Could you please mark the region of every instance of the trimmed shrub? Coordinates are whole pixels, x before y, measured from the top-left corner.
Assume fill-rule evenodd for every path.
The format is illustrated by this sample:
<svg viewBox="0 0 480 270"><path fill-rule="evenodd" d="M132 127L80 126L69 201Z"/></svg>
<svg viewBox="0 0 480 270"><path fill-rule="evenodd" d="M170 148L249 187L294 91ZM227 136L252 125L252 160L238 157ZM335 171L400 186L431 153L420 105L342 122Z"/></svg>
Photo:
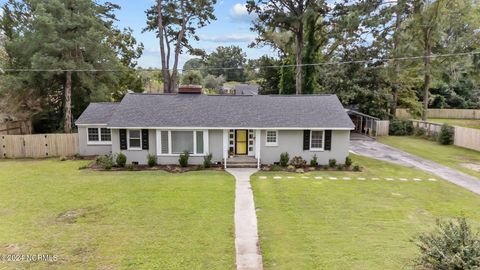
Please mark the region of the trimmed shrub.
<svg viewBox="0 0 480 270"><path fill-rule="evenodd" d="M453 144L454 140L454 127L451 126L447 124L443 124L441 128L440 132L438 136L438 140L440 144L445 145L449 145Z"/></svg>
<svg viewBox="0 0 480 270"><path fill-rule="evenodd" d="M183 167L187 167L188 165L189 153L188 151L184 151L181 155L180 153L179 162L180 166Z"/></svg>
<svg viewBox="0 0 480 270"><path fill-rule="evenodd" d="M287 170L293 172L291 171L295 171L295 166L291 165L288 165Z"/></svg>
<svg viewBox="0 0 480 270"><path fill-rule="evenodd" d="M101 155L96 158L96 164L104 169L109 170L113 167L113 159L111 155Z"/></svg>
<svg viewBox="0 0 480 270"><path fill-rule="evenodd" d="M359 172L357 171L361 171L361 169L360 165L356 164L358 165L354 165L353 170L354 171Z"/></svg>
<svg viewBox="0 0 480 270"><path fill-rule="evenodd" d="M294 166L296 168L302 168L306 166L307 162L300 156L295 156L295 158L294 156L290 162L290 164Z"/></svg>
<svg viewBox="0 0 480 270"><path fill-rule="evenodd" d="M155 155L149 154L147 156L147 163L149 167L153 167L157 165L157 160Z"/></svg>
<svg viewBox="0 0 480 270"><path fill-rule="evenodd" d="M419 128L415 128L414 131L414 136L423 137L427 134L426 129L421 127Z"/></svg>
<svg viewBox="0 0 480 270"><path fill-rule="evenodd" d="M329 159L329 167L334 168L336 165L336 159Z"/></svg>
<svg viewBox="0 0 480 270"><path fill-rule="evenodd" d="M345 165L346 167L350 167L351 166L353 162L351 158L348 156L347 156L345 160Z"/></svg>
<svg viewBox="0 0 480 270"><path fill-rule="evenodd" d="M280 166L285 167L288 165L289 159L289 154L286 152L284 152L280 154Z"/></svg>
<svg viewBox="0 0 480 270"><path fill-rule="evenodd" d="M310 162L310 166L313 167L317 167L318 165L317 157L315 153L311 161Z"/></svg>
<svg viewBox="0 0 480 270"><path fill-rule="evenodd" d="M212 154L211 153L207 154L205 157L204 155L203 167L206 168L210 168L212 164Z"/></svg>
<svg viewBox="0 0 480 270"><path fill-rule="evenodd" d="M119 153L116 158L116 164L120 167L125 167L126 161L127 163L127 158L125 154L121 153Z"/></svg>
<svg viewBox="0 0 480 270"><path fill-rule="evenodd" d="M130 171L133 171L135 168L136 167L132 164L128 164L127 166L126 164L126 169Z"/></svg>
<svg viewBox="0 0 480 270"><path fill-rule="evenodd" d="M411 121L407 120L403 120L395 119L390 122L389 129L389 134L395 136L401 136L412 135L414 130L413 124Z"/></svg>
<svg viewBox="0 0 480 270"><path fill-rule="evenodd" d="M468 224L465 218L457 218L456 220L444 221L437 220L436 224L436 228L433 232L421 234L416 244L420 250L420 255L416 261L420 269L480 269L480 239L478 233L473 231L471 225Z"/></svg>

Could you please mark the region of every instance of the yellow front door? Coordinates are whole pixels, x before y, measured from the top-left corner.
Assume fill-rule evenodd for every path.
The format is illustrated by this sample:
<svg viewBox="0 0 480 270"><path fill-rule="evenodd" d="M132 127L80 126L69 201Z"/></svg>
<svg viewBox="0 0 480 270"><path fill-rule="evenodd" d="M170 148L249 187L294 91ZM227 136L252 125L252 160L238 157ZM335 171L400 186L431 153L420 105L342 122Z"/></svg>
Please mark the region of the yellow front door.
<svg viewBox="0 0 480 270"><path fill-rule="evenodd" d="M241 155L246 155L247 153L247 130L236 130L236 154Z"/></svg>

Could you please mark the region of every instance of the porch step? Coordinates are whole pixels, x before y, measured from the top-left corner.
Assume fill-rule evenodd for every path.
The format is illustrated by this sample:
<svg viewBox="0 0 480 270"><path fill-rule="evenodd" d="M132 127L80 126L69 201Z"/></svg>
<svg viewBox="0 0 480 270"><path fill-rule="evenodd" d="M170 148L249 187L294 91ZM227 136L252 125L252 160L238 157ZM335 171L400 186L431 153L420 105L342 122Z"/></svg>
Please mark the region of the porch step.
<svg viewBox="0 0 480 270"><path fill-rule="evenodd" d="M243 156L234 156L236 157L228 158L227 161L227 167L232 168L256 168L257 166L257 159L253 157Z"/></svg>
<svg viewBox="0 0 480 270"><path fill-rule="evenodd" d="M227 161L227 168L257 168L257 163L230 163L230 165Z"/></svg>

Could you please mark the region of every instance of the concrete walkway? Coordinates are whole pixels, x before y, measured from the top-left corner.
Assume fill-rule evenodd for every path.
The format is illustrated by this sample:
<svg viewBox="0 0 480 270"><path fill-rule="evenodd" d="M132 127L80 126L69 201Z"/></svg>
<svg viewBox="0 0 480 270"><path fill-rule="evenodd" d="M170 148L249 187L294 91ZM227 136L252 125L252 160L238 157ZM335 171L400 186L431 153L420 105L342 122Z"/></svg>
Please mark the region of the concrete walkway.
<svg viewBox="0 0 480 270"><path fill-rule="evenodd" d="M440 164L434 162L405 152L396 148L374 141L352 141L350 145L350 149L353 153L406 166L419 169L438 176L448 181L458 185L475 193L480 194L480 179Z"/></svg>
<svg viewBox="0 0 480 270"><path fill-rule="evenodd" d="M242 168L231 168L226 170L236 178L235 207L234 221L235 223L235 236L236 260L237 270L262 270L263 268L262 257L260 251L257 227L257 221L253 195L250 183L250 176L257 171L256 169Z"/></svg>

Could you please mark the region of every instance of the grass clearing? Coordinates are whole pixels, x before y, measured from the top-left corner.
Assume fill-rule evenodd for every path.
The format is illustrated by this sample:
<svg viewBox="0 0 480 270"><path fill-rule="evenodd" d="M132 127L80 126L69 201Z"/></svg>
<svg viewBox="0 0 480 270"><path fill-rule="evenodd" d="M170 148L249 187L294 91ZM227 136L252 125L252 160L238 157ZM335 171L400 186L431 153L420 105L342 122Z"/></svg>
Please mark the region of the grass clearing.
<svg viewBox="0 0 480 270"><path fill-rule="evenodd" d="M420 138L405 136L385 136L378 138L380 142L394 147L423 158L428 159L443 165L447 166L478 178L480 178L480 170L474 170L470 165L470 168L467 164L480 166L480 152L452 145L442 145L436 142Z"/></svg>
<svg viewBox="0 0 480 270"><path fill-rule="evenodd" d="M443 124L445 123L450 125L454 125L464 127L471 128L480 129L480 120L474 119L454 119L434 118L429 118L428 121L430 122Z"/></svg>
<svg viewBox="0 0 480 270"><path fill-rule="evenodd" d="M363 172L312 172L304 174L310 179L302 179L300 174L280 172L259 172L252 177L252 181L258 218L261 248L266 269L392 269L411 268L412 262L418 252L413 240L419 233L431 229L437 217L455 217L463 214L478 227L480 223L480 197L470 192L424 172L359 156L351 155L356 163L360 163L365 168ZM394 181L354 180L358 177L370 178L375 177L395 177ZM408 178L418 177L425 180L420 182L397 180L401 177ZM330 176L339 178L351 176L352 180L325 180ZM437 182L424 181L430 177L437 178ZM282 180L272 180L273 176L282 176ZM324 180L316 180L314 176L322 176ZM259 179L262 176L268 176L266 180ZM295 180L286 178L295 175Z"/></svg>
<svg viewBox="0 0 480 270"><path fill-rule="evenodd" d="M0 268L59 269L235 269L234 230L233 215L234 207L234 178L224 172L204 171L179 174L171 174L159 171L149 172L101 172L77 169L88 161L61 161L50 160L0 161L0 254L51 254L59 256L58 263L0 263Z"/></svg>

